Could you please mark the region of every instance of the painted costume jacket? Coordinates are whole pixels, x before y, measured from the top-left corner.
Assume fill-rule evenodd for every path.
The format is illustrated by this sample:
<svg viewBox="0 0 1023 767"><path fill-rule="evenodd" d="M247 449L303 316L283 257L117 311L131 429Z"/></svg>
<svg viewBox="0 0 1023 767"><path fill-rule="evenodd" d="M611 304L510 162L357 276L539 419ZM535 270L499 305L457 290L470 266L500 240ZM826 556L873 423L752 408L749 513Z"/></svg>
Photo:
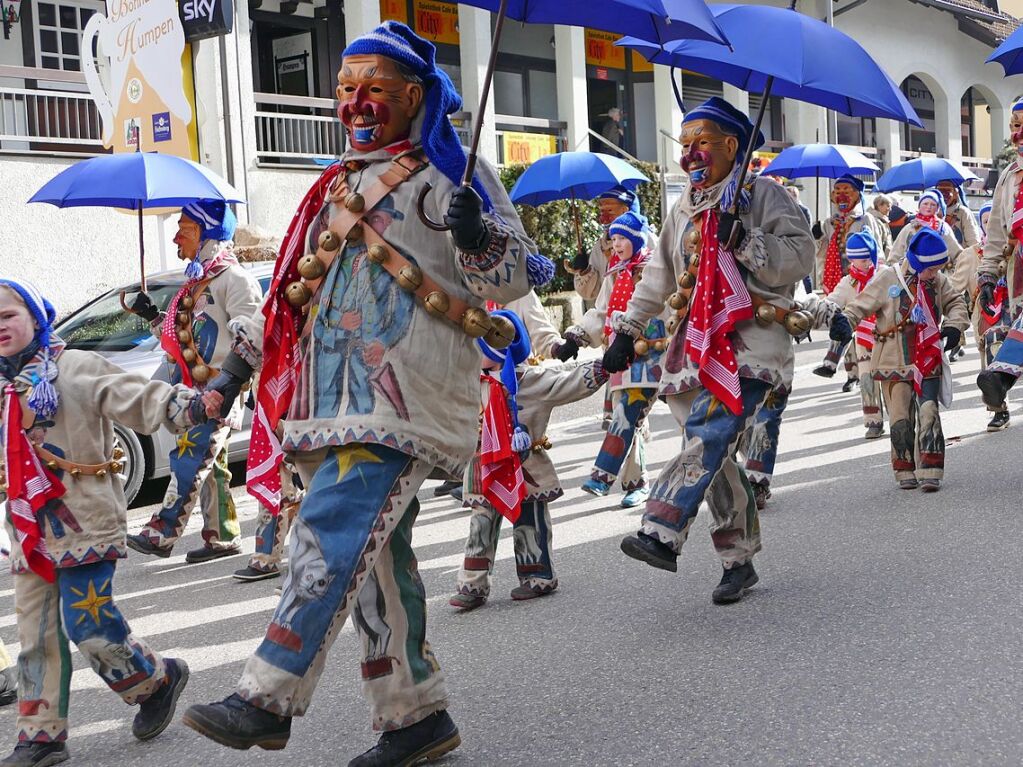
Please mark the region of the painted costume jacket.
<svg viewBox="0 0 1023 767"><path fill-rule="evenodd" d="M379 265L369 260L365 241L345 242L312 299L309 319L300 341L301 362L296 386L283 428L282 447L291 452L355 443L383 444L459 476L475 450L479 401L479 351L473 339L447 320L433 317ZM369 224L387 242L434 279L446 293L482 308L488 299L504 306L529 292L525 257L535 251L493 167L481 159L475 172L495 207L483 216L492 233L490 245L482 254L457 251L449 233L429 230L417 216L417 198L426 184L433 186L426 198L425 213L434 220L442 220L456 186L431 163L400 185L364 215ZM398 152L417 144L423 118L421 113L413 123L411 142L367 153L349 149L340 160L348 167L347 184L354 191L370 189ZM306 232L305 253L315 254L319 236L342 206L328 199ZM262 348L264 314L259 309L244 330L245 341L256 351Z"/></svg>
<svg viewBox="0 0 1023 767"><path fill-rule="evenodd" d="M553 347L561 341L561 336L551 323L538 295L531 289L526 295L507 304L504 308L517 314L522 320L525 325L530 339L531 349L531 359L537 361L551 358Z"/></svg>
<svg viewBox="0 0 1023 767"><path fill-rule="evenodd" d="M948 208L945 220L952 228L956 238L963 250L975 247L981 243L982 233L979 224L975 215L964 202L960 202Z"/></svg>
<svg viewBox="0 0 1023 767"><path fill-rule="evenodd" d="M199 394L183 386L148 380L143 376L126 372L97 353L80 350L65 350L56 357L58 373L54 383L59 396L59 406L52 420L38 421L28 431L29 439L63 459L81 464L100 464L111 459L114 447L113 421L144 434L150 434L162 427L181 432L193 425L188 418L188 404ZM95 561L126 557L126 522L127 504L121 479L111 472L104 477L83 475L76 479L57 469L55 473L68 490L62 498L51 500L38 513L48 552L58 567L70 567ZM26 563L20 547L14 546L11 556L12 572L26 572ZM0 375L0 392L10 383ZM8 515L8 532L13 536Z"/></svg>
<svg viewBox="0 0 1023 767"><path fill-rule="evenodd" d="M846 216L846 223L845 236L840 239L840 246L842 258L842 274L846 275L848 271L848 261L845 256L845 241L849 235L862 231L869 231L877 243L881 243L883 238L882 226L876 218L868 213L863 213L862 202ZM822 285L827 252L832 237L839 224L839 219L837 215L833 215L822 222L823 236L816 242L816 285Z"/></svg>
<svg viewBox="0 0 1023 767"><path fill-rule="evenodd" d="M574 289L586 301L596 301L603 283L611 253L611 244L609 238L605 231L594 244L590 252L590 265L587 271L573 276ZM648 229L645 233L646 247L652 251L656 247L657 241L652 231Z"/></svg>
<svg viewBox="0 0 1023 767"><path fill-rule="evenodd" d="M1010 230L1016 200L1023 177L1023 160L1018 156L1002 173L996 185L992 199L992 210L987 229L987 238L977 276L979 282L996 282L1003 275L1006 279L1011 306L1010 317L1014 317L1023 304L1023 255L1016 240Z"/></svg>
<svg viewBox="0 0 1023 767"><path fill-rule="evenodd" d="M891 229L889 218L873 207L867 208L867 214L873 218L876 225L876 230L874 234L879 235L881 239L877 240L879 247L879 261L887 257L893 245L894 240Z"/></svg>
<svg viewBox="0 0 1023 767"><path fill-rule="evenodd" d="M903 228L896 239L886 261L889 266L895 266L904 262L908 246L913 237L925 226L920 220L914 219ZM942 237L948 249L949 257L948 265L945 270L950 272L954 271L958 256L962 248L951 226L946 222L942 221L940 229L936 230Z"/></svg>
<svg viewBox="0 0 1023 767"><path fill-rule="evenodd" d="M879 272L856 298L845 304L843 311L853 328L866 317L876 313L876 327L879 335L911 315L914 299L905 286L919 290L919 282L906 261L898 265ZM905 330L899 330L892 336L876 335L870 362L876 380L913 381L913 325L908 325ZM925 287L933 296L941 328L953 327L964 333L969 324L969 317L963 292L955 290L946 274L939 272ZM940 375L940 367L933 375Z"/></svg>
<svg viewBox="0 0 1023 767"><path fill-rule="evenodd" d="M840 281L833 291L826 298L835 304L839 309L843 309L848 304L855 300L860 293L857 282L851 275L846 275ZM885 272L892 268L885 265L879 260L873 275L864 287L864 291ZM857 348L861 348L858 341Z"/></svg>
<svg viewBox="0 0 1023 767"><path fill-rule="evenodd" d="M757 178L752 182L750 208L739 212L747 235L734 254L749 292L784 309L794 308L795 283L812 271L814 255L813 239L806 221L795 202L781 185L767 178ZM645 267L626 312L615 321L615 330L637 337L643 333L651 319L662 315L667 300L677 289L679 277L687 270L690 257L683 244L685 234L693 227L692 218L699 212L719 205L727 180L701 194L687 185L673 207L663 228L657 248ZM783 382L783 371L794 359L790 334L776 322L764 328L754 320L738 322L733 339L740 377L760 379L776 387ZM687 323L682 323L675 332L664 356L660 394L675 394L701 387L697 368L683 352Z"/></svg>

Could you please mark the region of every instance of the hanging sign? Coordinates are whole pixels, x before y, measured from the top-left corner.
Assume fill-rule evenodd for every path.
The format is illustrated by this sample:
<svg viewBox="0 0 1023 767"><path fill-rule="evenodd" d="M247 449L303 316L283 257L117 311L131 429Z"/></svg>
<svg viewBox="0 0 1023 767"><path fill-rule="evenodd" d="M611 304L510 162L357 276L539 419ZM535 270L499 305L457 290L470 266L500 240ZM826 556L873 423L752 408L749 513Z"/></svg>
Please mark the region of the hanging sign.
<svg viewBox="0 0 1023 767"><path fill-rule="evenodd" d="M458 27L458 12L456 4L434 0L414 0L413 8L415 20L415 30L419 35L428 39L435 43L458 45L460 39Z"/></svg>
<svg viewBox="0 0 1023 767"><path fill-rule="evenodd" d="M186 39L190 41L205 39L230 34L232 30L234 13L233 0L182 0L180 7L180 16L183 26Z"/></svg>
<svg viewBox="0 0 1023 767"><path fill-rule="evenodd" d="M545 156L556 154L556 140L554 136L542 134L519 132L502 132L503 161L505 165L524 164L530 164Z"/></svg>
<svg viewBox="0 0 1023 767"><path fill-rule="evenodd" d="M597 30L585 29L585 43L586 65L618 69L625 69L625 49L614 45L615 41L619 39L619 35Z"/></svg>
<svg viewBox="0 0 1023 767"><path fill-rule="evenodd" d="M408 8L406 0L380 0L380 10L381 20L391 20L398 21L407 25L409 20L408 15Z"/></svg>

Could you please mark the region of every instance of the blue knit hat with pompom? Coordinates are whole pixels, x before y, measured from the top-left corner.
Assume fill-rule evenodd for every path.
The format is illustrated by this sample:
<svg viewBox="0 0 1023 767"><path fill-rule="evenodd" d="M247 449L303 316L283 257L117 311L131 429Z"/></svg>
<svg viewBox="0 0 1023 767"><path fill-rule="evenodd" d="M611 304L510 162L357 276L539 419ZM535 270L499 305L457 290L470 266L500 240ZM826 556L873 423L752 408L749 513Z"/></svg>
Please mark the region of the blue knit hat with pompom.
<svg viewBox="0 0 1023 767"><path fill-rule="evenodd" d="M50 348L52 340L52 327L56 317L56 312L53 306L31 282L0 279L0 285L8 288L16 293L24 303L33 317L37 326L35 337L39 344L43 359L43 375L41 379L33 382L33 388L26 402L40 419L49 419L56 413L59 403L59 396L52 382L56 377L56 366L50 355Z"/></svg>

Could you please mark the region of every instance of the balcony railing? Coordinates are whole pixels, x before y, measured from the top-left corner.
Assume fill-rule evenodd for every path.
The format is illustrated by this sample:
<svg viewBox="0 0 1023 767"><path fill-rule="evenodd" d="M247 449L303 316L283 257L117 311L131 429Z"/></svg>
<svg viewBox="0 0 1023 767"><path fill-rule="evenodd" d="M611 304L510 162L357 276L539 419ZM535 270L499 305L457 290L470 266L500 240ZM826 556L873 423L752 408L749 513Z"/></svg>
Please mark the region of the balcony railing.
<svg viewBox="0 0 1023 767"><path fill-rule="evenodd" d="M254 94L255 106L257 158L260 163L279 166L315 167L317 159L331 159L340 156L345 147L345 133L337 118L334 99L288 96L258 92Z"/></svg>
<svg viewBox="0 0 1023 767"><path fill-rule="evenodd" d="M18 86L0 85L0 152L9 153L83 154L87 155L105 153L102 141L102 128L100 115L88 93L84 91L29 87L35 81L84 85L84 77L77 73L22 67L0 66L0 81L17 82Z"/></svg>

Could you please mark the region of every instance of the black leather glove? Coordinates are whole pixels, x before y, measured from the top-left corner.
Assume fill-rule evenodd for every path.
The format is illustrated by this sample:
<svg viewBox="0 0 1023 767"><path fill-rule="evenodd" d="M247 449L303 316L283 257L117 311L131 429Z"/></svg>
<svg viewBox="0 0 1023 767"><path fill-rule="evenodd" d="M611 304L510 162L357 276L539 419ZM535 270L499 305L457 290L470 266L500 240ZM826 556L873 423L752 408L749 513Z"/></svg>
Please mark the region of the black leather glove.
<svg viewBox="0 0 1023 767"><path fill-rule="evenodd" d="M944 350L947 352L961 345L963 335L961 331L954 327L949 326L942 329L941 333L941 337L944 341Z"/></svg>
<svg viewBox="0 0 1023 767"><path fill-rule="evenodd" d="M139 292L133 301L130 308L133 313L150 323L156 320L159 316L159 310L153 302L150 296L145 292Z"/></svg>
<svg viewBox="0 0 1023 767"><path fill-rule="evenodd" d="M732 239L733 228L735 230L734 245L737 246L743 242L745 235L745 230L741 221L737 215L729 212L724 212L720 214L718 226L718 241L721 246L727 248Z"/></svg>
<svg viewBox="0 0 1023 767"><path fill-rule="evenodd" d="M461 250L471 252L484 251L489 243L490 234L482 215L482 199L475 190L467 186L460 186L452 194L444 221L450 228L455 245Z"/></svg>
<svg viewBox="0 0 1023 767"><path fill-rule="evenodd" d="M811 231L814 239L820 239L823 237L824 233L822 225L820 221L818 221L813 224Z"/></svg>
<svg viewBox="0 0 1023 767"><path fill-rule="evenodd" d="M571 268L582 273L590 267L590 253L584 249L580 249L571 262Z"/></svg>
<svg viewBox="0 0 1023 767"><path fill-rule="evenodd" d="M841 312L836 312L830 324L829 332L829 336L832 340L845 345L849 343L853 337L853 329L847 317Z"/></svg>
<svg viewBox="0 0 1023 767"><path fill-rule="evenodd" d="M220 413L221 418L227 417L240 393L243 385L250 379L253 371L252 367L241 357L233 352L230 352L225 360L219 374L205 387L205 391L216 391L223 395L224 399Z"/></svg>
<svg viewBox="0 0 1023 767"><path fill-rule="evenodd" d="M553 356L564 363L570 359L574 359L578 357L579 346L576 340L570 337L566 337L562 342L555 345L552 350Z"/></svg>
<svg viewBox="0 0 1023 767"><path fill-rule="evenodd" d="M635 358L634 339L626 333L617 333L614 340L605 352L601 364L607 373L615 373L625 371Z"/></svg>
<svg viewBox="0 0 1023 767"><path fill-rule="evenodd" d="M995 284L990 282L985 282L980 285L977 300L982 311L989 315L993 313L994 298L995 290Z"/></svg>

